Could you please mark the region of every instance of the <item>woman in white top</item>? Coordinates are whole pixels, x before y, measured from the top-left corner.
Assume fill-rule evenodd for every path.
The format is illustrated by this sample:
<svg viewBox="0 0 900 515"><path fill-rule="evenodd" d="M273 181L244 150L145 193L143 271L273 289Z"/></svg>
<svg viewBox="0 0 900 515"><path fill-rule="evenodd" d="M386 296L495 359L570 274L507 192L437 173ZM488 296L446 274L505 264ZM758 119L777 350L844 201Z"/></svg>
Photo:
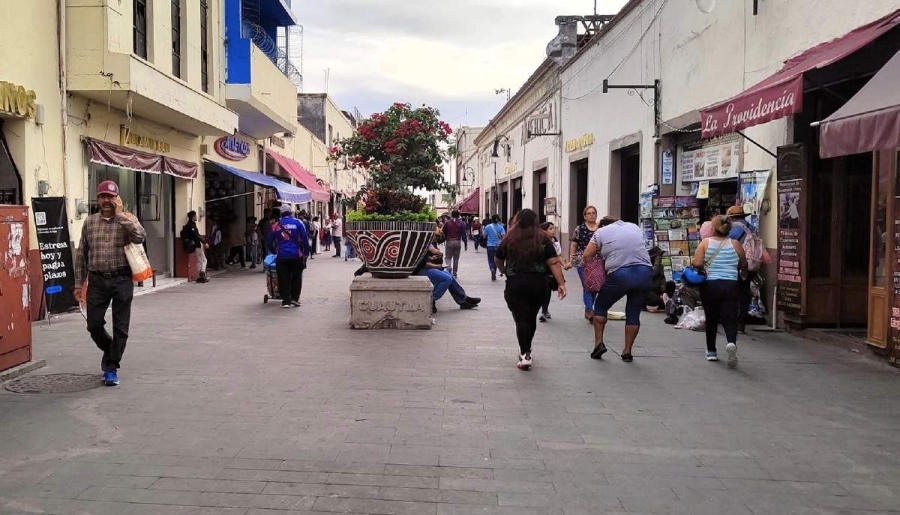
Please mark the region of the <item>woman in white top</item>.
<svg viewBox="0 0 900 515"><path fill-rule="evenodd" d="M728 235L732 227L725 216L717 216L712 221L713 235L701 242L693 258L692 264L695 268L706 269L707 279L701 286L701 298L706 320L706 339L707 347L706 360L711 361L718 361L716 343L718 326L720 322L724 328L727 342L726 349L728 357L727 363L729 368L735 368L737 364L737 351L736 344L740 305L741 292L738 280L739 274L746 273L747 263L742 245L736 240L730 239Z"/></svg>

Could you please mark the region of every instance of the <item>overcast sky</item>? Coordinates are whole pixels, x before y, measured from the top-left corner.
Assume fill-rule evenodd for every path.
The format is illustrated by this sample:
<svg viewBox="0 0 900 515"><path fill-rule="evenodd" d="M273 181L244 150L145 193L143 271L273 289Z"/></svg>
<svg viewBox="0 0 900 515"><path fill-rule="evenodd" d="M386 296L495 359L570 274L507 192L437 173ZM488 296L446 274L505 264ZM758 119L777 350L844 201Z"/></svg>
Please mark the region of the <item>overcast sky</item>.
<svg viewBox="0 0 900 515"><path fill-rule="evenodd" d="M495 89L510 88L515 92L545 58L545 46L558 33L553 19L560 14L593 14L594 0L329 0L323 1L293 0L292 4L304 28L304 92L325 92L325 70L330 69L328 91L344 110L359 109L364 116L383 110L393 102L407 101L415 105L428 104L440 109L443 119L453 126L486 124L505 102L507 97L494 94ZM626 0L598 0L598 14L616 14Z"/></svg>

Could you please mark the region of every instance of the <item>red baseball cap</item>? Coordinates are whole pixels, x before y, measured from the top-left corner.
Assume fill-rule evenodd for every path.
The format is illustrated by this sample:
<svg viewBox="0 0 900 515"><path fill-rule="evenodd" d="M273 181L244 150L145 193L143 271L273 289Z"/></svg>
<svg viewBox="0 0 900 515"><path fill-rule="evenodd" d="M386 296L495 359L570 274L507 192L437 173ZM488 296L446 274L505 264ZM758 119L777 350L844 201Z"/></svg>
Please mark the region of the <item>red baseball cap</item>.
<svg viewBox="0 0 900 515"><path fill-rule="evenodd" d="M97 194L106 194L114 196L119 196L119 189L117 185L114 181L108 180L100 183L98 187Z"/></svg>

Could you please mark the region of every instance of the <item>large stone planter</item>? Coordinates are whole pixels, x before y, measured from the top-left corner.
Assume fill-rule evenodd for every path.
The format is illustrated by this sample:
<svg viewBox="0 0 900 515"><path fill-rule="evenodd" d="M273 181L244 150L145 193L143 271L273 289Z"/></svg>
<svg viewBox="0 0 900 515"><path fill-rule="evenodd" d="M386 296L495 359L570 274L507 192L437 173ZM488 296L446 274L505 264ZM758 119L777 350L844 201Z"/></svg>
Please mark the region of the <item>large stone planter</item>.
<svg viewBox="0 0 900 515"><path fill-rule="evenodd" d="M363 260L371 274L376 278L405 278L411 275L426 252L434 236L436 223L431 222L348 222L345 227L345 232L356 252Z"/></svg>

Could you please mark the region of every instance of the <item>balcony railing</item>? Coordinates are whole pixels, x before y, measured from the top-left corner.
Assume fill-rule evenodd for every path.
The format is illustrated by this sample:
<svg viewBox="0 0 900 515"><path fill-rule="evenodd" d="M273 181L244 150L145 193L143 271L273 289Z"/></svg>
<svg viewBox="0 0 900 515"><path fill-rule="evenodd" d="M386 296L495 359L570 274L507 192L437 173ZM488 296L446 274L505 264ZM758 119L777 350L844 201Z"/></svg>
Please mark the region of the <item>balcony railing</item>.
<svg viewBox="0 0 900 515"><path fill-rule="evenodd" d="M302 75L290 59L285 51L278 47L277 43L259 26L245 21L243 24L243 34L255 44L276 66L297 88L302 87Z"/></svg>

